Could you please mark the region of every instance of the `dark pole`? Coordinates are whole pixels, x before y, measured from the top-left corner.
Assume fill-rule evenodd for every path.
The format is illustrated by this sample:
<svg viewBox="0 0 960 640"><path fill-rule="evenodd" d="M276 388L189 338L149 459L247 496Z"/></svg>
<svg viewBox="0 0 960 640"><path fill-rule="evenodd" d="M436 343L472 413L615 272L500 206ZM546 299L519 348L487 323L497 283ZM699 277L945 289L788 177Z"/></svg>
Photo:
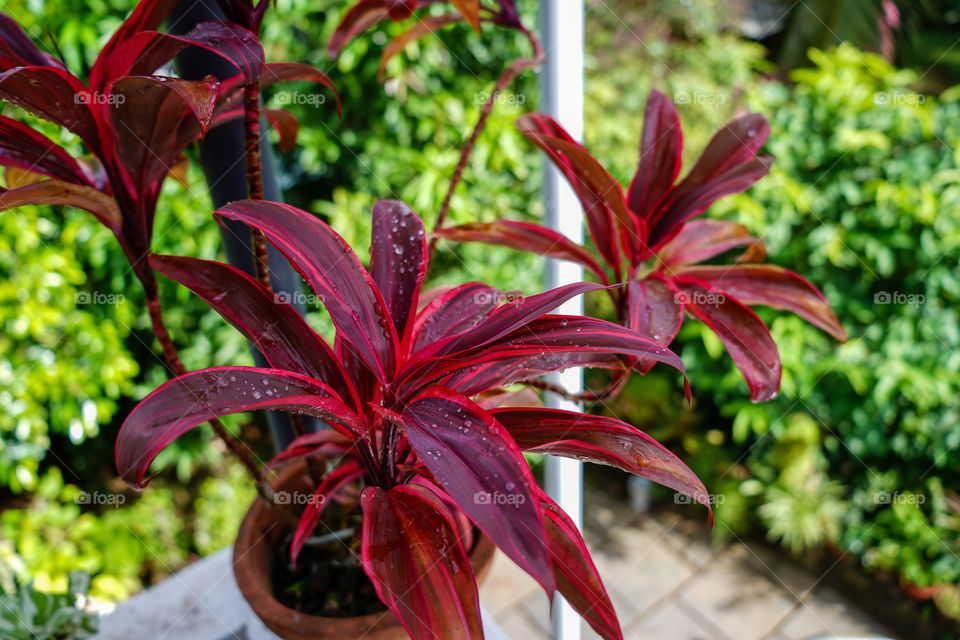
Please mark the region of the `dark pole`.
<svg viewBox="0 0 960 640"><path fill-rule="evenodd" d="M200 160L209 188L214 208L218 208L229 202L247 198L247 185L245 171L245 133L242 118L216 127L209 132L201 145ZM193 47L176 56L179 72L184 79L197 80L211 74L222 81L237 73L236 69L221 58L210 52ZM255 277L255 271L250 228L241 222L231 221L221 228L222 239L228 263ZM214 0L183 0L168 17L168 31L180 35L187 33L199 23L211 20L223 20L223 15ZM271 279L274 291L280 293L303 314L305 310L301 297L292 294L299 291L300 283L299 278L283 255L270 244L268 248ZM271 147L265 136L261 142L262 172L265 199L280 202L282 198L277 182ZM283 450L293 438L293 429L288 414L269 410L268 417L272 436L277 450ZM268 366L258 349L251 347L256 366ZM307 420L309 430L316 426ZM262 131L268 131L265 122Z"/></svg>

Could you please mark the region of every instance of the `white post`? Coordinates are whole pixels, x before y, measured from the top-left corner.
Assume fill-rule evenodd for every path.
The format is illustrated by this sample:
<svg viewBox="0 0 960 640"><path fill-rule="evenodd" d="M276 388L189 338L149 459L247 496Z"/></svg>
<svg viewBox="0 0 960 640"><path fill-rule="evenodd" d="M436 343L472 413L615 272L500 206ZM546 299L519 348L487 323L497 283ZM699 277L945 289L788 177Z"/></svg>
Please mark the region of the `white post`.
<svg viewBox="0 0 960 640"><path fill-rule="evenodd" d="M546 0L540 4L541 35L546 57L541 76L541 111L551 116L577 140L582 139L583 123L583 55L584 33L583 0ZM549 161L545 163L544 192L547 225L578 243L583 242L582 208L574 192L557 169ZM570 516L578 527L582 526L583 487L581 462L571 459L551 458L546 458L545 481L547 492ZM581 621L579 615L558 595L553 612L553 640L581 640ZM547 289L583 280L583 270L579 265L551 259L547 261L545 278ZM552 380L575 394L583 389L582 369L574 368L551 376ZM579 405L548 393L547 405L554 408L577 410ZM582 314L583 302L579 297L562 305L556 312L566 314Z"/></svg>

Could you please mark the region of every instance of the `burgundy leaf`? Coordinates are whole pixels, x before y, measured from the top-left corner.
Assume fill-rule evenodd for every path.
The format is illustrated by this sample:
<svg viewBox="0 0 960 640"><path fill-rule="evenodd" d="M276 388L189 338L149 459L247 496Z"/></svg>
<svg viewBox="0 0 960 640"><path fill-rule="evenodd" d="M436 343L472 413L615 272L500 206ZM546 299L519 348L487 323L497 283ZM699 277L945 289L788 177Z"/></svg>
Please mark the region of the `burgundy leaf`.
<svg viewBox="0 0 960 640"><path fill-rule="evenodd" d="M678 114L672 101L662 93L655 90L649 94L645 110L643 127L640 144L640 159L637 171L628 190L628 204L633 213L643 219L648 219L672 187L680 171L682 156L682 133Z"/></svg>
<svg viewBox="0 0 960 640"><path fill-rule="evenodd" d="M532 474L518 447L491 415L464 396L439 387L432 387L409 402L402 412L404 429L408 440L420 459L463 511L512 559L540 583L552 598L555 586L544 538L544 532Z"/></svg>
<svg viewBox="0 0 960 640"><path fill-rule="evenodd" d="M449 24L459 22L462 18L460 14L448 14L439 15L427 15L420 19L413 27L391 40L384 49L377 74L377 79L382 82L387 64L391 58L402 52L406 45ZM479 27L479 21L476 26Z"/></svg>
<svg viewBox="0 0 960 640"><path fill-rule="evenodd" d="M137 33L118 45L111 55L103 60L91 73L90 86L103 89L110 79L131 75L149 75L170 61L175 55L188 46L196 46L216 54L224 59L239 71L242 83L248 84L258 79L264 70L264 53L259 41L255 35L242 27L221 22L212 21L201 23L184 36L148 31Z"/></svg>
<svg viewBox="0 0 960 640"><path fill-rule="evenodd" d="M409 17L416 6L416 0L358 0L345 14L328 43L328 51L331 58L336 58L344 46L358 34L389 17L398 21Z"/></svg>
<svg viewBox="0 0 960 640"><path fill-rule="evenodd" d="M79 163L60 146L22 123L7 117L0 116L0 165L11 166L68 182L95 186L93 180Z"/></svg>
<svg viewBox="0 0 960 640"><path fill-rule="evenodd" d="M628 286L628 306L629 314L626 325L640 335L665 346L670 345L679 330L683 320L683 306L677 302L673 289L663 280L654 276L638 281L631 281ZM637 362L636 368L643 373L648 372L656 362L648 358L644 358Z"/></svg>
<svg viewBox="0 0 960 640"><path fill-rule="evenodd" d="M681 300L687 309L703 322L715 333L731 356L748 384L753 403L769 400L776 396L779 390L781 371L781 365L776 345L764 323L749 309L723 290L715 288L705 281L678 277L673 280L681 295Z"/></svg>
<svg viewBox="0 0 960 640"><path fill-rule="evenodd" d="M623 359L615 352L606 352L593 350L583 351L576 351L533 349L523 349L518 356L506 351L495 352L488 357L492 360L460 368L451 372L447 370L436 379L445 386L469 396L479 393L491 387L505 385L532 380L544 374L573 367L587 367L613 369L624 368Z"/></svg>
<svg viewBox="0 0 960 640"><path fill-rule="evenodd" d="M543 520L558 590L567 601L591 626L602 637L608 640L622 640L622 634L616 613L580 532L567 514L541 491L540 497Z"/></svg>
<svg viewBox="0 0 960 640"><path fill-rule="evenodd" d="M618 236L622 236L627 243L631 253L638 242L637 229L623 200L622 188L561 126L548 116L540 114L528 114L517 120L518 129L545 152L563 173L577 194L584 209L588 230L599 252L619 278L621 260L618 245ZM623 228L618 232L616 222Z"/></svg>
<svg viewBox="0 0 960 640"><path fill-rule="evenodd" d="M428 259L426 239L422 220L402 201L378 200L373 207L372 214L371 259L371 276L384 297L402 344L409 344L414 322L407 322L416 311L416 303L422 283L426 275Z"/></svg>
<svg viewBox="0 0 960 640"><path fill-rule="evenodd" d="M250 276L227 264L185 257L153 255L150 259L151 266L194 292L236 328L261 351L272 367L296 372L323 381L335 390L339 396L358 410L362 405L356 391L334 353L323 339L314 332L300 315L281 295L269 291Z"/></svg>
<svg viewBox="0 0 960 640"><path fill-rule="evenodd" d="M89 92L77 78L61 68L39 66L13 68L0 74L0 99L18 106L31 113L65 128L79 136L96 153L100 148L100 139L97 124L90 106L93 101Z"/></svg>
<svg viewBox="0 0 960 640"><path fill-rule="evenodd" d="M43 53L33 42L18 23L6 14L0 12L0 71L21 66L55 66L63 68L63 63L53 56Z"/></svg>
<svg viewBox="0 0 960 640"><path fill-rule="evenodd" d="M745 305L764 305L791 311L843 342L847 336L829 303L820 291L808 281L795 273L775 265L738 265L733 266L704 266L684 267L675 271L677 275L702 280L732 296Z"/></svg>
<svg viewBox="0 0 960 640"><path fill-rule="evenodd" d="M58 205L75 207L86 210L95 215L100 222L115 232L119 229L122 223L121 213L115 200L102 192L91 187L58 180L48 179L8 191L0 189L0 211L24 205Z"/></svg>
<svg viewBox="0 0 960 640"><path fill-rule="evenodd" d="M292 564L296 564L297 559L307 539L312 533L330 498L345 485L361 476L365 473L365 469L355 462L350 461L340 465L324 477L308 501L295 531L291 546L290 555Z"/></svg>
<svg viewBox="0 0 960 640"><path fill-rule="evenodd" d="M476 31L480 32L480 19L479 15L480 7L480 0L450 0L452 4L456 7L463 17Z"/></svg>
<svg viewBox="0 0 960 640"><path fill-rule="evenodd" d="M710 219L699 219L687 222L673 238L662 247L657 257L660 265L665 266L700 263L742 245L747 248L737 262L760 262L767 256L763 241L759 238L752 236L745 226L730 221Z"/></svg>
<svg viewBox="0 0 960 640"><path fill-rule="evenodd" d="M491 413L510 434L521 449L558 456L569 457L616 467L641 476L682 493L711 509L707 492L699 478L676 456L642 431L621 421L611 418L553 409L521 408L492 409Z"/></svg>
<svg viewBox="0 0 960 640"><path fill-rule="evenodd" d="M429 489L422 485L398 485L386 492L376 487L367 487L360 497L363 512L362 557L363 568L373 583L379 597L396 616L413 640L435 640L440 633L445 640L482 640L483 635L476 582L461 539L458 526L445 504Z"/></svg>
<svg viewBox="0 0 960 640"><path fill-rule="evenodd" d="M499 220L489 223L473 223L437 230L432 235L457 242L480 242L507 247L580 264L594 274L605 284L609 281L603 269L585 248L572 242L565 236L547 227L530 223L504 220Z"/></svg>
<svg viewBox="0 0 960 640"><path fill-rule="evenodd" d="M115 49L138 32L149 30L155 30L160 26L180 0L142 0L127 19L120 26L100 52L93 66L94 70L103 65L105 60L110 57Z"/></svg>
<svg viewBox="0 0 960 640"><path fill-rule="evenodd" d="M333 91L337 106L338 115L341 115L341 102L340 97L333 82L327 74L307 64L292 62L282 62L265 64L260 80L260 88L262 89L282 81L305 81L318 83L329 88ZM221 120L230 120L235 110L241 117L243 113L242 101L245 87L243 76L236 75L222 83L217 103L216 117L219 125Z"/></svg>
<svg viewBox="0 0 960 640"><path fill-rule="evenodd" d="M276 247L281 250L322 299L335 325L352 344L380 381L385 382L391 378L395 366L398 343L396 331L380 292L347 243L327 225L310 214L289 205L247 200L229 204L217 212L217 216L241 221L264 232Z"/></svg>
<svg viewBox="0 0 960 640"><path fill-rule="evenodd" d="M333 429L322 429L322 430L305 434L293 440L289 445L266 464L261 474L265 478L271 471L284 466L298 459L306 457L332 458L356 454L355 440Z"/></svg>
<svg viewBox="0 0 960 640"><path fill-rule="evenodd" d="M263 108L262 112L269 122L272 128L278 132L279 136L278 149L283 152L289 152L295 147L299 131L299 122L295 116L288 111L281 109L277 109Z"/></svg>
<svg viewBox="0 0 960 640"><path fill-rule="evenodd" d="M486 345L502 337L559 306L564 302L578 295L603 288L600 284L582 282L565 285L540 294L520 299L499 307L471 330L439 342L425 350L424 356L437 356L457 353Z"/></svg>
<svg viewBox="0 0 960 640"><path fill-rule="evenodd" d="M337 397L332 389L319 381L295 373L271 369L243 367L217 367L183 375L159 387L136 406L121 426L116 443L116 463L121 478L132 486L143 488L149 480L145 477L150 464L159 452L179 436L212 418L229 414L264 409L283 410L321 418L339 427L356 431L360 428L354 415Z"/></svg>
<svg viewBox="0 0 960 640"><path fill-rule="evenodd" d="M416 317L413 332L414 337L413 350L417 352L444 338L463 333L470 330L490 315L499 304L502 294L497 290L482 283L468 283L444 292L430 301Z"/></svg>

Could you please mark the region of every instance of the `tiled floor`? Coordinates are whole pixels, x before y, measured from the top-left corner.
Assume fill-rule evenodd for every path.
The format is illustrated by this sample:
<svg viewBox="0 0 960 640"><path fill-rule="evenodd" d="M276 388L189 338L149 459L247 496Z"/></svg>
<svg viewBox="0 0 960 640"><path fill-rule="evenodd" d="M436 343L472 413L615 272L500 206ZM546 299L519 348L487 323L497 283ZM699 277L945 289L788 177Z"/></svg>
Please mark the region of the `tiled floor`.
<svg viewBox="0 0 960 640"><path fill-rule="evenodd" d="M620 516L604 512L602 526L588 526L586 537L596 564L620 618L625 638L634 640L808 640L824 636L867 638L890 638L894 637L811 575L774 558L765 548L753 548L739 541L717 549L710 545L705 522L701 529L672 514L639 517L631 512ZM500 553L481 591L481 602L511 638L536 640L549 638L548 600L532 579ZM583 638L598 638L588 627Z"/></svg>

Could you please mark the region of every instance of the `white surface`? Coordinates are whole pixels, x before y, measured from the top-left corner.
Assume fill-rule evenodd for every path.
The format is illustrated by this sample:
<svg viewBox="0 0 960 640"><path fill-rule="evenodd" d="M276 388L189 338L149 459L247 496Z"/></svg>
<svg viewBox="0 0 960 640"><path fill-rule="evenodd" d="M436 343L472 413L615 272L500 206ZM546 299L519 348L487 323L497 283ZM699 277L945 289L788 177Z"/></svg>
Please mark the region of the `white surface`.
<svg viewBox="0 0 960 640"><path fill-rule="evenodd" d="M541 79L541 111L550 115L575 139L582 140L583 124L583 0L556 0L540 4L541 36L546 56ZM573 190L551 162L545 164L544 184L547 224L578 244L583 242L582 208ZM545 487L550 496L569 514L578 527L582 527L582 464L576 460L555 458L547 456L545 470ZM581 636L581 621L579 615L559 597L555 600L553 637L557 640L579 640ZM583 270L579 265L566 261L548 260L545 277L547 289L583 280ZM574 368L549 377L557 383L573 394L583 389L582 369ZM557 308L558 313L580 315L583 311L582 299L578 296ZM557 409L578 410L578 405L548 393L547 405Z"/></svg>
<svg viewBox="0 0 960 640"><path fill-rule="evenodd" d="M114 612L102 619L97 640L279 640L277 636L263 625L241 595L234 579L232 568L232 548L227 548L197 562L159 584L137 595L118 606ZM493 620L481 610L487 640L508 640Z"/></svg>

